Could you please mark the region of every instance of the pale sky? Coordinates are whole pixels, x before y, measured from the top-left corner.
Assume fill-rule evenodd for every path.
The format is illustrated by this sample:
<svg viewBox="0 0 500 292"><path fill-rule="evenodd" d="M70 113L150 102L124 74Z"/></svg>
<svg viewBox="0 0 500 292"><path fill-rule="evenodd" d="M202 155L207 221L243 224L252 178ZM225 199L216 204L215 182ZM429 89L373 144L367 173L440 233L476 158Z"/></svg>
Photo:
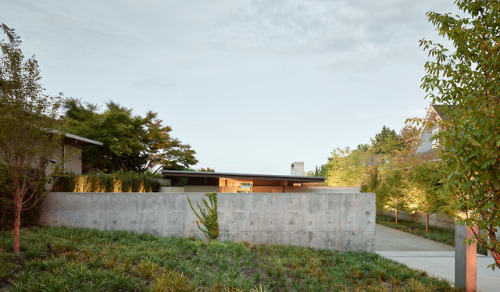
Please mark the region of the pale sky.
<svg viewBox="0 0 500 292"><path fill-rule="evenodd" d="M292 161L304 161L306 171L326 162L333 148L365 144L386 125L398 131L403 127L405 119L417 116L423 117L430 102L424 99L425 93L420 87L427 55L419 46L419 39L426 38L442 41L426 19L426 11L456 12L452 0L357 0L353 1L319 0L241 0L115 1L99 0L53 1L35 0L0 0L0 21L15 29L23 41L22 48L26 56L36 55L41 70L42 84L48 94L55 95L60 92L104 107L106 101L112 100L140 115L150 110L157 112L165 124L172 126L173 135L196 150L199 163L192 168L209 167L221 172L289 174Z"/></svg>

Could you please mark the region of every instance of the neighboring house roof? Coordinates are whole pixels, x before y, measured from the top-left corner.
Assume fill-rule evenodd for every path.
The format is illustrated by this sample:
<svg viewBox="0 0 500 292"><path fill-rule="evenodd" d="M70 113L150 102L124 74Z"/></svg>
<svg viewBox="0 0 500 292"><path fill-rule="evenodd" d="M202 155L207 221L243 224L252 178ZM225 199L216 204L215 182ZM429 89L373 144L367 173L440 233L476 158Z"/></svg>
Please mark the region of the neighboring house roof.
<svg viewBox="0 0 500 292"><path fill-rule="evenodd" d="M434 145L431 141L431 138L440 128L438 124L434 124L432 128L428 128L428 121L434 121L439 122L448 119L448 115L449 111L453 109L454 105L440 104L431 104L427 112L424 123L420 130L419 136L420 144L417 149L417 152L422 153L425 155L433 155L433 149Z"/></svg>
<svg viewBox="0 0 500 292"><path fill-rule="evenodd" d="M447 120L447 114L450 110L454 108L454 106L450 105L442 104L438 105L434 104L430 106L426 118L426 120L433 118L439 120Z"/></svg>
<svg viewBox="0 0 500 292"><path fill-rule="evenodd" d="M233 173L211 172L180 171L172 170L164 170L162 174L164 178L190 177L195 178L222 178L243 179L264 180L283 181L301 183L312 183L316 182L323 183L326 178L324 177L302 176L280 175L254 174Z"/></svg>

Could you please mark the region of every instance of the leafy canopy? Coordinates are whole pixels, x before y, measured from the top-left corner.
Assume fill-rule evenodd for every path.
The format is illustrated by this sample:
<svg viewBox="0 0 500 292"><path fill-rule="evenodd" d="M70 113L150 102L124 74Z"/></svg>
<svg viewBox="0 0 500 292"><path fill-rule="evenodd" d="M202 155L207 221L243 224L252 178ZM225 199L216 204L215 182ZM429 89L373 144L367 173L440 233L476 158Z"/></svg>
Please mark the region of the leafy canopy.
<svg viewBox="0 0 500 292"><path fill-rule="evenodd" d="M456 16L431 12L427 13L428 20L435 26L440 35L451 41L451 49L430 40L422 40L421 45L433 59L425 64L426 75L422 78L422 88L426 90L428 98L435 104L445 104L444 111L445 120L438 122L440 131L436 138L439 142L441 150L440 156L447 173L447 186L455 197L454 206L463 214L459 222L468 226L476 225L485 232L474 236L478 241L490 250L496 266L500 268L500 243L497 238L500 221L500 114L499 104L500 84L499 72L500 66L500 5L497 0L481 1L454 1L459 9L464 13L465 17Z"/></svg>
<svg viewBox="0 0 500 292"><path fill-rule="evenodd" d="M188 145L169 135L173 128L164 125L162 120L158 119L157 113L149 112L143 117L132 114L132 110L121 106L113 101L106 102L106 109L101 113L96 105L85 103L73 98L64 99L63 106L65 110L64 129L69 132L95 140L103 142L103 146L88 146L83 151L83 163L86 171L91 170L113 171L117 170L142 172L148 169L155 169L156 173L160 168L169 169L183 169L198 162L195 156L195 151Z"/></svg>

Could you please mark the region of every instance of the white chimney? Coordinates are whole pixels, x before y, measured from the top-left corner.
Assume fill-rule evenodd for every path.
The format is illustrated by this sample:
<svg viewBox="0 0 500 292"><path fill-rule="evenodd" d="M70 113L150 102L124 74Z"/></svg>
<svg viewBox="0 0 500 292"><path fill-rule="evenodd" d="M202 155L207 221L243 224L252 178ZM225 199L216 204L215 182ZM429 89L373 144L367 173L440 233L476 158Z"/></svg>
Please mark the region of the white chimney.
<svg viewBox="0 0 500 292"><path fill-rule="evenodd" d="M304 162L295 162L291 164L291 175L294 176L304 176Z"/></svg>

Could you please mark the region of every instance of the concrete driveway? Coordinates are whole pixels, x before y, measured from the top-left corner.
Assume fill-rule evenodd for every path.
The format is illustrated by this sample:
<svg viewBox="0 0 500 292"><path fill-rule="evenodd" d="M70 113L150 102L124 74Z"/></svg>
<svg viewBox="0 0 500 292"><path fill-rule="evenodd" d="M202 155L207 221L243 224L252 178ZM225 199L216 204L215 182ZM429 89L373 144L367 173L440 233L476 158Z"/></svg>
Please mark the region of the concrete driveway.
<svg viewBox="0 0 500 292"><path fill-rule="evenodd" d="M376 233L375 247L376 253L390 259L404 264L412 268L426 271L428 274L444 278L454 283L455 277L455 254L454 247L423 238L404 232L390 228L377 224L375 229ZM477 286L478 290L486 292L500 291L500 269L493 270L486 268L489 264L493 263L493 259L489 256L477 255Z"/></svg>

